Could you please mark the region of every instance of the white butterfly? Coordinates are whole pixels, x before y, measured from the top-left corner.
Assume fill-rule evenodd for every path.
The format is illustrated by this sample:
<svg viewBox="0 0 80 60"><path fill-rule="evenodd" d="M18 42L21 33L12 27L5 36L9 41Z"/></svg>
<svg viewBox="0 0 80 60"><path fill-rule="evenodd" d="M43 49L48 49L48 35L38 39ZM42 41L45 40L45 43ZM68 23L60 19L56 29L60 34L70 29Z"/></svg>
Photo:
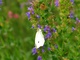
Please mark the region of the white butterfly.
<svg viewBox="0 0 80 60"><path fill-rule="evenodd" d="M45 40L43 35L41 29L38 29L37 33L36 31L35 42L35 47L38 48L44 45Z"/></svg>

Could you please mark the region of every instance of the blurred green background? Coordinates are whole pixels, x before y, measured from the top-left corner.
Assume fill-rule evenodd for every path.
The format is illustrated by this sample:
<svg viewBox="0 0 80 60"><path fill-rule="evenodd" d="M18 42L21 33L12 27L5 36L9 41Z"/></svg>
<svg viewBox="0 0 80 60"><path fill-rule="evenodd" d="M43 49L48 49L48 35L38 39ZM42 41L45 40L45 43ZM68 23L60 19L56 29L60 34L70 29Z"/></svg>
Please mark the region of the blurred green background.
<svg viewBox="0 0 80 60"><path fill-rule="evenodd" d="M26 16L27 8L28 5L26 4L28 3L27 0L3 0L2 3L2 5L0 5L0 60L35 60L34 58L36 57L32 55L32 49L34 46L34 35L35 37L34 33L35 35L35 29L34 31L31 27L31 24L27 18ZM17 18L9 18L8 16L8 12L11 11L15 14L18 14L19 16L19 18L15 19Z"/></svg>

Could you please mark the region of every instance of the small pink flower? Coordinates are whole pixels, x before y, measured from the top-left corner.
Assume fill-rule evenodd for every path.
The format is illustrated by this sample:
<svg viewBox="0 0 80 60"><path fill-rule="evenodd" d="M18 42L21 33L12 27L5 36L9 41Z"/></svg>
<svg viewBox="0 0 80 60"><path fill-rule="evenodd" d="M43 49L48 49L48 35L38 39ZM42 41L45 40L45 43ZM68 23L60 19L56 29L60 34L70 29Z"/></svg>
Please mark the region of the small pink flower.
<svg viewBox="0 0 80 60"><path fill-rule="evenodd" d="M11 18L13 17L13 12L11 11L8 12L8 17Z"/></svg>
<svg viewBox="0 0 80 60"><path fill-rule="evenodd" d="M19 15L18 14L14 14L14 16L13 17L17 19L18 17L19 19Z"/></svg>

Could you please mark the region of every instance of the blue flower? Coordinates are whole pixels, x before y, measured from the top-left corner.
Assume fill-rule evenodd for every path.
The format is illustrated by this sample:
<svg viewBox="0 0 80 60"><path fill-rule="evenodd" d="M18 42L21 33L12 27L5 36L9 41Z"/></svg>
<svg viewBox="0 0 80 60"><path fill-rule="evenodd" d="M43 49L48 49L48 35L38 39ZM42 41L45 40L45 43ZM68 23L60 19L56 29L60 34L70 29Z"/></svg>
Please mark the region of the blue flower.
<svg viewBox="0 0 80 60"><path fill-rule="evenodd" d="M74 4L74 0L70 0L71 3Z"/></svg>
<svg viewBox="0 0 80 60"><path fill-rule="evenodd" d="M27 8L29 9L28 10L33 14L34 14L34 10L32 6Z"/></svg>
<svg viewBox="0 0 80 60"><path fill-rule="evenodd" d="M35 16L38 18L40 18L40 16L38 15Z"/></svg>
<svg viewBox="0 0 80 60"><path fill-rule="evenodd" d="M2 0L0 0L0 6L2 4Z"/></svg>
<svg viewBox="0 0 80 60"><path fill-rule="evenodd" d="M45 39L46 39L50 38L52 34L50 33L52 32L48 32L45 37Z"/></svg>
<svg viewBox="0 0 80 60"><path fill-rule="evenodd" d="M72 31L76 30L73 26L72 28Z"/></svg>
<svg viewBox="0 0 80 60"><path fill-rule="evenodd" d="M37 52L36 48L34 47L32 50L33 55L35 55Z"/></svg>
<svg viewBox="0 0 80 60"><path fill-rule="evenodd" d="M77 17L76 20L76 21L80 23L80 21Z"/></svg>
<svg viewBox="0 0 80 60"><path fill-rule="evenodd" d="M29 20L30 18L30 12L27 12L26 14L28 17Z"/></svg>
<svg viewBox="0 0 80 60"><path fill-rule="evenodd" d="M51 30L54 32L56 32L56 29L54 28Z"/></svg>
<svg viewBox="0 0 80 60"><path fill-rule="evenodd" d="M40 56L38 56L37 60L42 60L42 57Z"/></svg>
<svg viewBox="0 0 80 60"><path fill-rule="evenodd" d="M32 11L32 14L34 14L34 11Z"/></svg>
<svg viewBox="0 0 80 60"><path fill-rule="evenodd" d="M74 18L74 14L73 11L71 11L69 16L70 18Z"/></svg>
<svg viewBox="0 0 80 60"><path fill-rule="evenodd" d="M38 28L41 28L41 25L38 24Z"/></svg>
<svg viewBox="0 0 80 60"><path fill-rule="evenodd" d="M55 0L55 6L58 7L59 5L59 0Z"/></svg>
<svg viewBox="0 0 80 60"><path fill-rule="evenodd" d="M34 28L34 26L30 27L33 28Z"/></svg>
<svg viewBox="0 0 80 60"><path fill-rule="evenodd" d="M77 21L80 19L76 18L76 22Z"/></svg>
<svg viewBox="0 0 80 60"><path fill-rule="evenodd" d="M46 25L44 28L44 32L49 31L50 31L50 27Z"/></svg>
<svg viewBox="0 0 80 60"><path fill-rule="evenodd" d="M49 52L51 49L49 46L48 48Z"/></svg>
<svg viewBox="0 0 80 60"><path fill-rule="evenodd" d="M33 10L32 6L27 8L29 9L27 10Z"/></svg>
<svg viewBox="0 0 80 60"><path fill-rule="evenodd" d="M44 51L46 50L42 49L42 53L46 52Z"/></svg>

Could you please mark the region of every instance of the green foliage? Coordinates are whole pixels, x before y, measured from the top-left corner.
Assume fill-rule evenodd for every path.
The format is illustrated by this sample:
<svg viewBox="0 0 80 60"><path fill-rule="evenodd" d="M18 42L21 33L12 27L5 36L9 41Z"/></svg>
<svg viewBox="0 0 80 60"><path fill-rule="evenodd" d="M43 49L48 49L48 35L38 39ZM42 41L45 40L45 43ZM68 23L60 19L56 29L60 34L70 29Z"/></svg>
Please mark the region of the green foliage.
<svg viewBox="0 0 80 60"><path fill-rule="evenodd" d="M41 1L35 0L33 2L33 8L35 13L32 15L31 16L30 20L28 20L28 18L26 14L27 11L28 13L28 9L26 9L32 5L29 4L28 6L29 1L28 3L27 0L3 0L2 6L1 4L0 7L0 60L37 60L37 56L39 55L42 56L42 60L79 60L80 58L80 22L76 22L78 23L76 24L75 25L76 19L77 16L80 20L80 2L79 0L75 0L73 6L72 3L71 4L70 0L59 0L59 5L57 8L55 5L55 0L39 0ZM42 48L40 48L40 50L36 51L39 53L35 55L32 55L32 49L35 45L34 41L35 37L35 34L38 27L37 26L39 23L42 27L42 32L43 30L45 25L48 25L50 28L54 28L58 31L54 33L52 33L52 36L48 39L46 41L44 45L45 49L44 47L45 52L43 54L41 51ZM72 18L69 17L70 11L73 11L74 13L74 17ZM40 17L40 22L38 22L38 19L34 16L39 15ZM48 49L49 46L51 49L52 50L48 51L47 47ZM72 31L72 27L76 28L74 29L76 30ZM45 36L47 32L43 32L43 33ZM44 8L40 5L43 4L44 6ZM55 46L56 44L58 47L57 49ZM16 13L17 15L17 16L15 15ZM31 27L34 26L34 28ZM10 17L11 16L13 17Z"/></svg>

